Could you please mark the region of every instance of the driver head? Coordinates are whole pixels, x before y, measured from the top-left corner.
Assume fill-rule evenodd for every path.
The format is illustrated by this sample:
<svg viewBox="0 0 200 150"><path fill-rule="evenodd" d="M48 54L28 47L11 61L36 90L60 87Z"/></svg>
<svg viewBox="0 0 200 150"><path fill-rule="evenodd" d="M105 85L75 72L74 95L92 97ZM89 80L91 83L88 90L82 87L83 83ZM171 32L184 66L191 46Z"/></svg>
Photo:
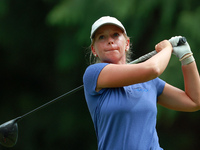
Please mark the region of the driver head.
<svg viewBox="0 0 200 150"><path fill-rule="evenodd" d="M16 122L16 120L13 120L9 121L1 125L0 126L0 141L1 145L5 146L6 147L12 147L16 144L18 136L18 126Z"/></svg>

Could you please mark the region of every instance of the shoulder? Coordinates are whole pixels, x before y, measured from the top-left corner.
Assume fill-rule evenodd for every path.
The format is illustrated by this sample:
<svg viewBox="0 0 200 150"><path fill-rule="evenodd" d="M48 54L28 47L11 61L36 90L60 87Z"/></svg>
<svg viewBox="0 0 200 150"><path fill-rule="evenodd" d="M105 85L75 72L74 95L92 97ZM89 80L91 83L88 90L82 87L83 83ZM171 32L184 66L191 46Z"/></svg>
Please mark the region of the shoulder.
<svg viewBox="0 0 200 150"><path fill-rule="evenodd" d="M98 64L93 64L87 67L84 74L83 78L87 77L88 75L95 74L99 72L107 65L109 64L107 63L96 63Z"/></svg>
<svg viewBox="0 0 200 150"><path fill-rule="evenodd" d="M162 94L163 91L166 84L166 82L158 77L152 80L152 81L155 86L155 87L157 91L158 96Z"/></svg>
<svg viewBox="0 0 200 150"><path fill-rule="evenodd" d="M158 77L150 81L154 82L152 83L155 84L157 86L164 86L166 82Z"/></svg>
<svg viewBox="0 0 200 150"><path fill-rule="evenodd" d="M90 65L87 67L85 72L96 69L101 69L105 67L105 66L109 64L107 63L98 63Z"/></svg>
<svg viewBox="0 0 200 150"><path fill-rule="evenodd" d="M87 67L83 76L83 79L84 89L89 92L90 90L90 93L95 91L96 87L97 81L98 78L100 73L105 66L109 64L107 63L96 63L98 64L94 64Z"/></svg>

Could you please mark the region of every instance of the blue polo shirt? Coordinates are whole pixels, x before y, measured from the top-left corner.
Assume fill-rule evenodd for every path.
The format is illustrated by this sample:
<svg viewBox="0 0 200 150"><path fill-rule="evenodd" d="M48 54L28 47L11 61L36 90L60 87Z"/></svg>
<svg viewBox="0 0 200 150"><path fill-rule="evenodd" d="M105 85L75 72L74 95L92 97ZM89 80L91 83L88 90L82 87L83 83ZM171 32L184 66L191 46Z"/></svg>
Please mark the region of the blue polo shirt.
<svg viewBox="0 0 200 150"><path fill-rule="evenodd" d="M163 90L165 85L164 81L158 78L151 80L147 82L116 88L105 88L97 92L95 90L97 81L99 74L103 68L108 64L106 63L97 63L99 64L90 65L86 70L83 77L84 89L85 96L86 100L94 125L96 133L98 146L98 150L161 150L163 149L159 146L159 142L156 130L157 106L157 97L161 94Z"/></svg>

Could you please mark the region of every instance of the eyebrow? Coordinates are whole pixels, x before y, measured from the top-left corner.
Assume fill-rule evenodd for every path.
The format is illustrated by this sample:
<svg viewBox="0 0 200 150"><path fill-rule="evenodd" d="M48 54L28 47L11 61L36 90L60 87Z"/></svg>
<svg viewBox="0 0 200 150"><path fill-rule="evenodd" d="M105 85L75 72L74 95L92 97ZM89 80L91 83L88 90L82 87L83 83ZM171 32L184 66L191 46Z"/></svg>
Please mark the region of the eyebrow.
<svg viewBox="0 0 200 150"><path fill-rule="evenodd" d="M98 31L98 30L94 33L93 38L94 38L99 35L103 34L104 30L100 31L102 30ZM119 28L115 28L111 30L113 31L111 32L119 32L117 33L121 32L123 34L124 33L123 30L122 30Z"/></svg>
<svg viewBox="0 0 200 150"><path fill-rule="evenodd" d="M116 29L112 30L112 32L120 32L121 31L123 34L123 31L121 30L117 30L118 29L114 30ZM104 31L99 31L98 33L98 31L94 34L103 34Z"/></svg>

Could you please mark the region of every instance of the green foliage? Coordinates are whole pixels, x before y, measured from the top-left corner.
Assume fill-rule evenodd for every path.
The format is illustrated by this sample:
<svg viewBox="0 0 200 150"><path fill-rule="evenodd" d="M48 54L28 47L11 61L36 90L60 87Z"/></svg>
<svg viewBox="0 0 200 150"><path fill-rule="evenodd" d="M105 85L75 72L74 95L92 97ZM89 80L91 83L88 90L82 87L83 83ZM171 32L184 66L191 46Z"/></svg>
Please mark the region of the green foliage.
<svg viewBox="0 0 200 150"><path fill-rule="evenodd" d="M200 22L200 1L196 0L170 0L166 1L162 0L115 0L61 0L57 1L49 0L0 0L0 46L1 74L2 80L1 84L0 119L2 123L23 114L76 87L82 84L82 76L87 65L86 49L90 46L90 31L92 23L101 16L107 15L116 17L124 24L133 45L132 49L134 53L133 59L153 50L155 45L162 40L167 39L176 35L182 35L186 37L190 45L195 57L198 66L200 62L198 58L200 54L199 47L200 32L199 28ZM19 122L19 139L17 144L13 149L27 150L44 149L77 149L93 150L97 147L94 129L90 115L84 97L83 91L80 91L75 94L70 96L55 104ZM199 138L200 131L199 128L200 122L198 118L200 112L192 113L187 113L177 112L158 106L158 123L157 127L161 145L165 149L175 150L179 149L184 150L193 149L200 147L199 142L194 141ZM183 78L181 71L181 64L175 56L172 57L168 66L161 78L167 82L184 90ZM0 146L0 149L7 149Z"/></svg>

